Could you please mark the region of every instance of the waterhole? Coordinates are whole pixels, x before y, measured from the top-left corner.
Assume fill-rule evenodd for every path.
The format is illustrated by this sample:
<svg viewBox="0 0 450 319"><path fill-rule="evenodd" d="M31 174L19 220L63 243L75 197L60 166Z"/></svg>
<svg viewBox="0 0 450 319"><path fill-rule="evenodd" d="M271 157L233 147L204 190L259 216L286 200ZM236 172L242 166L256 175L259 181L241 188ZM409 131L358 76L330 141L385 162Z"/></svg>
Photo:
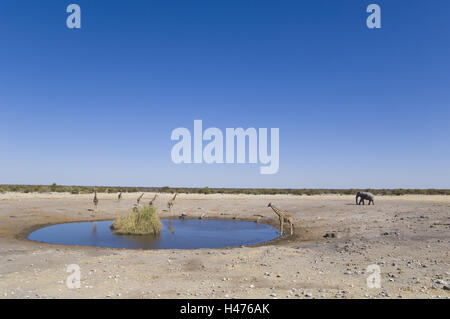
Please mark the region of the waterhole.
<svg viewBox="0 0 450 319"><path fill-rule="evenodd" d="M223 248L236 246L262 244L279 236L279 230L269 225L247 221L224 220L170 219L160 219L163 225L161 233L157 236L143 236L117 235L112 232L110 228L112 221L80 222L52 225L36 230L29 235L28 239L35 241L55 244L102 247L138 249L184 249L207 248Z"/></svg>

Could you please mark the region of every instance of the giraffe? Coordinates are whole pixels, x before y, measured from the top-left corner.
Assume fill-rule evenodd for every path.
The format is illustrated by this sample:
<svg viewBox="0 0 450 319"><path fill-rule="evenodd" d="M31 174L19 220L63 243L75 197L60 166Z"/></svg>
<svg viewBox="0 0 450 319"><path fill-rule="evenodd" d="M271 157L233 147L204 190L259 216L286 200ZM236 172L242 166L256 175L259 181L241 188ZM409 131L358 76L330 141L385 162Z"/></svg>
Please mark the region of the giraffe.
<svg viewBox="0 0 450 319"><path fill-rule="evenodd" d="M174 205L174 202L176 198L177 194L176 192L174 196L174 197L168 201L167 206L170 212L172 206Z"/></svg>
<svg viewBox="0 0 450 319"><path fill-rule="evenodd" d="M118 195L118 201L120 201L122 197L122 192L119 192Z"/></svg>
<svg viewBox="0 0 450 319"><path fill-rule="evenodd" d="M137 202L138 207L140 203L140 201L144 195L144 193L143 193L138 197Z"/></svg>
<svg viewBox="0 0 450 319"><path fill-rule="evenodd" d="M149 201L149 206L153 206L153 204L158 195L156 193L150 202Z"/></svg>
<svg viewBox="0 0 450 319"><path fill-rule="evenodd" d="M292 236L293 234L293 220L292 216L289 215L284 212L283 212L274 206L270 203L269 202L268 207L271 207L274 212L278 215L280 223L280 234L283 235L284 229L284 223L286 222L290 224L290 232Z"/></svg>
<svg viewBox="0 0 450 319"><path fill-rule="evenodd" d="M98 202L99 202L97 197L97 193L95 189L94 191L94 197L93 201L94 205L94 211L96 212L98 208Z"/></svg>

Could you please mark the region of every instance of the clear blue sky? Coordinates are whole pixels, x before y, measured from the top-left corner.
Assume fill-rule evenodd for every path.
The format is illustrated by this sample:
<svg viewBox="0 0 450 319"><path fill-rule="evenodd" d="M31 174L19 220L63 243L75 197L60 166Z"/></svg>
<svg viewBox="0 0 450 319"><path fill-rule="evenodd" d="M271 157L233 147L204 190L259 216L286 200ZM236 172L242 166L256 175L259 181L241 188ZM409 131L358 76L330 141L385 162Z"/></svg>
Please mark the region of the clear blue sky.
<svg viewBox="0 0 450 319"><path fill-rule="evenodd" d="M450 1L372 0L249 1L245 0L171 1L1 0L0 6L0 184L42 184L156 186L262 187L289 188L319 187L326 188L450 188ZM192 128L194 119L202 119L204 127L280 127L280 169L276 175L259 175L259 165L188 164L177 165L171 162L170 151L175 142L170 140L171 131L178 127ZM380 4L382 11L382 30L370 30L364 25L368 15L364 10L370 2ZM82 30L71 30L66 27L66 5L78 3L82 10Z"/></svg>

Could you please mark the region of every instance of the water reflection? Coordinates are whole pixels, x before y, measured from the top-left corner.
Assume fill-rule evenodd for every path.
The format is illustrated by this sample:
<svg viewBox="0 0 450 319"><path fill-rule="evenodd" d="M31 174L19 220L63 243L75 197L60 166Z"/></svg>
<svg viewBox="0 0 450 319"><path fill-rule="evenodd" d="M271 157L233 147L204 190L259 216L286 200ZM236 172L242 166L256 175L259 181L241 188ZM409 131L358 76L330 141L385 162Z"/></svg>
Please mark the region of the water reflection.
<svg viewBox="0 0 450 319"><path fill-rule="evenodd" d="M168 224L168 228L169 230L172 235L175 234L173 226L173 221L171 220L169 220Z"/></svg>

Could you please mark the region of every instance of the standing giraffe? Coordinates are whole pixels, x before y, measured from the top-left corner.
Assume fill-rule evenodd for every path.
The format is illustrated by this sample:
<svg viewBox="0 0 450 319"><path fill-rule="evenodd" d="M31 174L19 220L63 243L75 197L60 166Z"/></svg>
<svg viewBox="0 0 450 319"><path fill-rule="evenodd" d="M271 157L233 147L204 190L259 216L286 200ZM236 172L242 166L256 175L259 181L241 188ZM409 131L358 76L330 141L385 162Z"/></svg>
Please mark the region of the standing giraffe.
<svg viewBox="0 0 450 319"><path fill-rule="evenodd" d="M269 202L268 207L271 207L274 212L278 215L280 223L280 235L283 235L284 229L284 222L286 222L290 224L290 232L292 236L293 234L293 220L292 216L283 212L274 206L270 203Z"/></svg>
<svg viewBox="0 0 450 319"><path fill-rule="evenodd" d="M168 201L167 206L170 212L172 206L174 205L174 202L176 198L177 194L176 192L174 196L174 197Z"/></svg>
<svg viewBox="0 0 450 319"><path fill-rule="evenodd" d="M153 204L158 195L156 193L150 202L149 201L149 206L153 206Z"/></svg>
<svg viewBox="0 0 450 319"><path fill-rule="evenodd" d="M137 202L138 207L140 203L140 201L144 195L144 193L143 193L138 197Z"/></svg>
<svg viewBox="0 0 450 319"><path fill-rule="evenodd" d="M97 197L97 193L95 189L94 192L94 198L93 200L95 213L97 211L98 207L98 202L99 202Z"/></svg>

